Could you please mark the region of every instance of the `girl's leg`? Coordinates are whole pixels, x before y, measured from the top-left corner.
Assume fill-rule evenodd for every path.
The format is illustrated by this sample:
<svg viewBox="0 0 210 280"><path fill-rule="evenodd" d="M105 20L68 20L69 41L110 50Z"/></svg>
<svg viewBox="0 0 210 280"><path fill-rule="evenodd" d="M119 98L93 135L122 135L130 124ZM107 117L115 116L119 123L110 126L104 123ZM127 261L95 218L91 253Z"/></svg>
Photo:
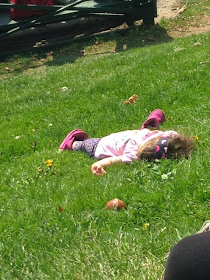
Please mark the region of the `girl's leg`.
<svg viewBox="0 0 210 280"><path fill-rule="evenodd" d="M72 150L72 145L74 142L75 141L81 141L88 138L88 134L83 131L79 129L77 129L72 131L65 137L65 138L61 144L59 148L59 150Z"/></svg>
<svg viewBox="0 0 210 280"><path fill-rule="evenodd" d="M72 147L74 151L81 151L85 152L92 158L96 157L95 156L95 151L99 142L102 139L100 138L89 138L82 141L76 141L74 142Z"/></svg>
<svg viewBox="0 0 210 280"><path fill-rule="evenodd" d="M145 121L140 129L142 129L148 127L148 126L158 129L160 124L164 122L165 120L165 113L160 109L154 109L156 110L152 111L146 121Z"/></svg>

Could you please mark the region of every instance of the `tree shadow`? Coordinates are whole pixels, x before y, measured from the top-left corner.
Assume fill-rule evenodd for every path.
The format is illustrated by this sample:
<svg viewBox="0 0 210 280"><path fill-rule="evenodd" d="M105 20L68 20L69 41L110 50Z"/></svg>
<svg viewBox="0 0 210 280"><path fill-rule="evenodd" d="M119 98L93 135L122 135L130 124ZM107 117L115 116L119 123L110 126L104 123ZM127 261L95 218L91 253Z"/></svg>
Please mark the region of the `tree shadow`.
<svg viewBox="0 0 210 280"><path fill-rule="evenodd" d="M50 66L61 65L68 63L73 63L79 58L89 55L98 55L108 53L114 53L123 52L133 48L138 48L150 45L154 45L169 42L173 40L168 34L166 30L158 24L151 26L143 25L141 21L137 21L134 25L128 27L123 18L98 18L92 17L94 18L83 18L79 20L39 27L31 30L24 30L0 41L0 55L1 61L7 60L9 58L13 55L18 54L22 57L28 57L35 55L36 59L43 59L43 64ZM35 62L32 67L29 63L28 68L36 68ZM49 54L53 54L51 59L46 59ZM110 41L114 43L110 45ZM21 68L17 71L21 71Z"/></svg>
<svg viewBox="0 0 210 280"><path fill-rule="evenodd" d="M165 29L158 24L151 26L146 26L138 22L137 24L132 26L128 26L125 22L121 22L121 23L115 26L110 27L104 26L99 30L92 32L90 27L90 31L76 36L67 43L57 45L54 49L55 56L53 60L47 63L49 66L60 65L67 63L73 63L79 58L83 56L99 55L113 53L117 53L127 51L134 48L139 48L144 47L150 45L155 45L169 42L174 39L169 35Z"/></svg>

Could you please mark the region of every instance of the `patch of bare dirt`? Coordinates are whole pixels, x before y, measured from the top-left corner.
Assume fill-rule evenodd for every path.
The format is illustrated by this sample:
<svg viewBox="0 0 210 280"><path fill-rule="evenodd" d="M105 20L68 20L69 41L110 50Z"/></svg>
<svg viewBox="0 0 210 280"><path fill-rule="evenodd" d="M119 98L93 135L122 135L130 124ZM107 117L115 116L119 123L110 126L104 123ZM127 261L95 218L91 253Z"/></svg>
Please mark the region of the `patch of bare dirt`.
<svg viewBox="0 0 210 280"><path fill-rule="evenodd" d="M172 19L178 17L188 8L187 6L187 2L182 0L157 0L158 17L156 19L157 24L163 18L169 19L172 18ZM195 21L194 23L194 19L193 15L191 20L190 25L186 26L183 28L179 26L175 27L172 31L169 32L171 37L183 37L188 36L194 34L201 34L210 31L210 17L206 15L200 15L200 22L198 25Z"/></svg>
<svg viewBox="0 0 210 280"><path fill-rule="evenodd" d="M187 29L186 30L181 28L177 28L170 32L170 34L172 37L176 37L176 38L180 37L184 37L189 36L195 34L203 34L209 31L210 31L210 25L208 24L209 25L201 26L191 26Z"/></svg>
<svg viewBox="0 0 210 280"><path fill-rule="evenodd" d="M176 17L178 12L180 8L181 2L180 0L157 0L157 4L158 16L156 20L156 22L158 22L160 21L162 17L167 18L174 18Z"/></svg>

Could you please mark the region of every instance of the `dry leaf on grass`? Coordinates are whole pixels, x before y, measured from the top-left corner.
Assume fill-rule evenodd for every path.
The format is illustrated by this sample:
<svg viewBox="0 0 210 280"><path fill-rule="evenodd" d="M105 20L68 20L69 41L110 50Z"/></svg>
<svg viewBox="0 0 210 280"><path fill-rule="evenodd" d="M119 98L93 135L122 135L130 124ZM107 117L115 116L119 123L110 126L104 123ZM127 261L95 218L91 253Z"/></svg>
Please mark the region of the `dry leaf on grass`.
<svg viewBox="0 0 210 280"><path fill-rule="evenodd" d="M180 14L184 12L187 7L187 4L185 4L185 5L181 7L178 11L176 15L177 16Z"/></svg>
<svg viewBox="0 0 210 280"><path fill-rule="evenodd" d="M60 89L63 91L65 91L69 88L65 86Z"/></svg>
<svg viewBox="0 0 210 280"><path fill-rule="evenodd" d="M61 214L63 211L63 209L60 205L58 209Z"/></svg>
<svg viewBox="0 0 210 280"><path fill-rule="evenodd" d="M210 62L208 61L202 61L204 62L200 62L200 65L204 64L208 64Z"/></svg>
<svg viewBox="0 0 210 280"><path fill-rule="evenodd" d="M174 47L174 52L179 52L185 50L185 48L177 47L175 49Z"/></svg>
<svg viewBox="0 0 210 280"><path fill-rule="evenodd" d="M125 104L130 104L134 103L134 105L137 101L138 97L136 94L132 95L128 100L124 101Z"/></svg>
<svg viewBox="0 0 210 280"><path fill-rule="evenodd" d="M196 42L195 44L194 42L194 47L202 46L202 44L198 42Z"/></svg>
<svg viewBox="0 0 210 280"><path fill-rule="evenodd" d="M49 51L51 52L47 52L46 55L46 56L50 56L53 55L53 51Z"/></svg>

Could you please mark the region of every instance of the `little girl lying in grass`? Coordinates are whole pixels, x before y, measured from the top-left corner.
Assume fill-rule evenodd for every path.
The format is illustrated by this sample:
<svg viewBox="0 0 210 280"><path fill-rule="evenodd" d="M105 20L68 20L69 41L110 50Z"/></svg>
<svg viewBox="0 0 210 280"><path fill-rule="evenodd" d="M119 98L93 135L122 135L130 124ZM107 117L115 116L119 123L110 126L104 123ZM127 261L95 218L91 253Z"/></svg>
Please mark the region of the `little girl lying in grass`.
<svg viewBox="0 0 210 280"><path fill-rule="evenodd" d="M77 151L84 151L91 157L99 160L92 165L91 170L92 174L100 176L107 172L103 168L119 163L129 164L133 160L137 161L141 159L145 159L150 161L156 159L161 159L166 158L170 159L183 157L183 156L187 158L192 152L193 144L191 139L182 135L172 130L164 131L157 130L159 126L159 124L165 122L165 115L163 111L159 109L155 109L149 116L142 126L140 130L129 130L111 134L102 138L89 138L85 132L79 129L71 131L64 140L60 146L60 151L65 149Z"/></svg>

